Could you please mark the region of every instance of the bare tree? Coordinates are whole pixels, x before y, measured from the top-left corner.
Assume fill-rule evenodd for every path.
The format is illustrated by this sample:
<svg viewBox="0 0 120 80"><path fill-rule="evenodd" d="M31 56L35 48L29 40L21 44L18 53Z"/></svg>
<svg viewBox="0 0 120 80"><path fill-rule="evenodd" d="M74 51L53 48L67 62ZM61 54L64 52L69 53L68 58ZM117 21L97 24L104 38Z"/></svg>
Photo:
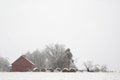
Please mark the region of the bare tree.
<svg viewBox="0 0 120 80"><path fill-rule="evenodd" d="M36 67L40 69L45 69L43 68L52 69L61 68L59 69L68 68L76 68L75 63L74 65L74 60L72 58L72 54L70 50L71 49L65 49L65 46L64 45L56 44L54 45L47 45L45 49L41 52L38 50L37 50L32 53L29 52L25 54L27 58L33 62L34 64L35 62Z"/></svg>
<svg viewBox="0 0 120 80"><path fill-rule="evenodd" d="M107 66L106 65L102 65L101 68L101 69L102 72L106 72L107 70Z"/></svg>
<svg viewBox="0 0 120 80"><path fill-rule="evenodd" d="M10 71L10 67L9 66L10 64L7 59L6 59L2 57L0 57L0 70L1 72L5 72L8 71L6 72Z"/></svg>
<svg viewBox="0 0 120 80"><path fill-rule="evenodd" d="M84 65L87 71L90 72L92 71L93 66L93 62L91 61L86 61L88 62L84 62Z"/></svg>
<svg viewBox="0 0 120 80"><path fill-rule="evenodd" d="M90 72L101 72L99 71L106 72L107 70L107 66L105 65L100 66L99 64L93 64L93 62L92 61L88 61L84 63L84 65L87 71Z"/></svg>
<svg viewBox="0 0 120 80"><path fill-rule="evenodd" d="M70 49L65 49L65 46L64 45L56 44L55 45L51 45L47 46L46 47L44 51L46 53L48 61L47 67L50 68L54 69L58 68L62 69L65 68L69 68L71 63L73 63L72 60L73 62L72 57L72 52L71 54Z"/></svg>
<svg viewBox="0 0 120 80"><path fill-rule="evenodd" d="M46 53L46 58L48 59L47 64L46 63L47 68L53 68L51 69L59 68L63 68L61 67L65 64L63 59L65 55L65 50L64 45L54 44L56 45L50 45L46 46L45 50L44 51L45 55ZM58 68L58 66L59 66L59 67Z"/></svg>
<svg viewBox="0 0 120 80"><path fill-rule="evenodd" d="M95 64L94 66L93 64L93 71L95 72L99 72L100 70L100 65L99 64Z"/></svg>
<svg viewBox="0 0 120 80"><path fill-rule="evenodd" d="M45 58L44 54L43 54L38 50L37 50L32 53L29 52L25 54L27 58L35 64L38 69L44 69L45 67Z"/></svg>

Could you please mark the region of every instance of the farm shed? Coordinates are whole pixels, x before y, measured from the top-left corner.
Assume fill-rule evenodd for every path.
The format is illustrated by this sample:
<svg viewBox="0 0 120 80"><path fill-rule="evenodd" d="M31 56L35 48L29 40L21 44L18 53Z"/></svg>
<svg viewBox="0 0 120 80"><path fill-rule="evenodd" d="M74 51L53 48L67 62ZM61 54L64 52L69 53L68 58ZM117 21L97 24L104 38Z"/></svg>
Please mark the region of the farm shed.
<svg viewBox="0 0 120 80"><path fill-rule="evenodd" d="M35 68L35 64L33 63L24 56L20 56L16 61L12 63L12 70L10 71L15 72L22 72L31 71Z"/></svg>

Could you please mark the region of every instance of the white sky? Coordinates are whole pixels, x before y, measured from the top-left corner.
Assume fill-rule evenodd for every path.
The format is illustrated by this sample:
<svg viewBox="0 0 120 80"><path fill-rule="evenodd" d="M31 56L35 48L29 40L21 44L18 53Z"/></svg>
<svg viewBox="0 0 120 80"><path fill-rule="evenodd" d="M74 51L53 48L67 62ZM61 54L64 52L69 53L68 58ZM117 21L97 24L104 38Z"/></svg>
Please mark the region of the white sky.
<svg viewBox="0 0 120 80"><path fill-rule="evenodd" d="M65 44L67 48L68 47L72 49L71 50L74 56L77 66L80 68L83 62L89 60L91 60L95 62L93 63L103 64L107 64L110 68L115 70L120 69L120 31L120 0L0 0L0 56L7 57L11 62L18 58L21 54L28 52L26 51L31 51L31 52L37 49L42 49L48 44L54 43Z"/></svg>

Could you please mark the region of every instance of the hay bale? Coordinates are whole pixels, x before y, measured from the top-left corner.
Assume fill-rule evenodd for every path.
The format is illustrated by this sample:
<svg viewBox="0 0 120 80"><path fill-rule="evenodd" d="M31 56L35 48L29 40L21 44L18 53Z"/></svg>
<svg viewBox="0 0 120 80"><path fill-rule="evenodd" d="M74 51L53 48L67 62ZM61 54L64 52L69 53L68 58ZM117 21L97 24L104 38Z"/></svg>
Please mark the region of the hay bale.
<svg viewBox="0 0 120 80"><path fill-rule="evenodd" d="M70 69L69 72L76 72L78 70L74 69Z"/></svg>
<svg viewBox="0 0 120 80"><path fill-rule="evenodd" d="M34 72L38 72L41 71L37 68L34 68L33 71Z"/></svg>
<svg viewBox="0 0 120 80"><path fill-rule="evenodd" d="M60 72L62 70L59 68L55 68L57 69L55 70Z"/></svg>
<svg viewBox="0 0 120 80"><path fill-rule="evenodd" d="M66 68L65 68L61 71L64 72L68 72L70 71Z"/></svg>
<svg viewBox="0 0 120 80"><path fill-rule="evenodd" d="M59 68L57 68L53 71L56 72L60 72L62 70Z"/></svg>
<svg viewBox="0 0 120 80"><path fill-rule="evenodd" d="M41 69L41 72L46 72L46 69Z"/></svg>
<svg viewBox="0 0 120 80"><path fill-rule="evenodd" d="M52 69L47 69L51 72L54 72L54 70Z"/></svg>

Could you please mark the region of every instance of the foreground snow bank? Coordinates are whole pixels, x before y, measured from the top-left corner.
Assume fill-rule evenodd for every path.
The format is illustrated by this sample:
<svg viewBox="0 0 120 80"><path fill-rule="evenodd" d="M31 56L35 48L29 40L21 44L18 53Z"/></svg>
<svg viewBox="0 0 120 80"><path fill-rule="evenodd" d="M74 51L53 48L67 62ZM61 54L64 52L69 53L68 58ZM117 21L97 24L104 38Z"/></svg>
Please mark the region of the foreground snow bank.
<svg viewBox="0 0 120 80"><path fill-rule="evenodd" d="M49 73L45 72L47 73L43 72L20 72L22 73L18 72L1 72L0 75L0 80L120 80L120 73L89 73L85 72L81 73L80 72L74 73L59 73L61 72L55 73L56 72L52 73Z"/></svg>

